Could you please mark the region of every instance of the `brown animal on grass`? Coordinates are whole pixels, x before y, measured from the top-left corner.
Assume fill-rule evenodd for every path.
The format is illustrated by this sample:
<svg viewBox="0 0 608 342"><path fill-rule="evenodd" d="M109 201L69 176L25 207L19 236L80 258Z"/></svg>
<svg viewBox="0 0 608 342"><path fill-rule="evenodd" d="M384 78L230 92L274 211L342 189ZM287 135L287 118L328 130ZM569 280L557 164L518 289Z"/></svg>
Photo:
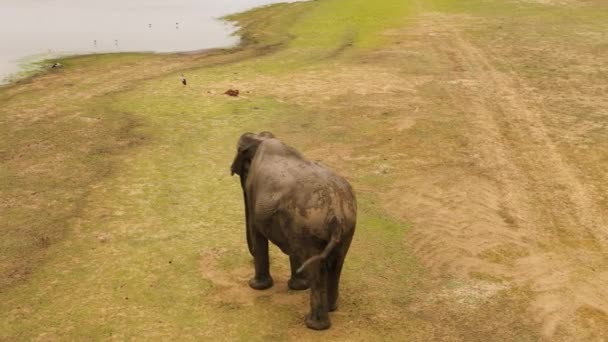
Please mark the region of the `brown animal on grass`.
<svg viewBox="0 0 608 342"><path fill-rule="evenodd" d="M227 90L224 94L235 97L239 96L239 90L238 90L231 89Z"/></svg>

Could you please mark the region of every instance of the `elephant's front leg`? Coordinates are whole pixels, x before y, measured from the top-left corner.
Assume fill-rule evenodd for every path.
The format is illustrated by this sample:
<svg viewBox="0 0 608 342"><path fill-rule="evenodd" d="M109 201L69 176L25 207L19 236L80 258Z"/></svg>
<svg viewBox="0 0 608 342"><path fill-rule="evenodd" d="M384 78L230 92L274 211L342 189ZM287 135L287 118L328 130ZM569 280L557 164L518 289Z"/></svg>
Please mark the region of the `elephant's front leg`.
<svg viewBox="0 0 608 342"><path fill-rule="evenodd" d="M290 261L291 273L291 277L288 282L288 287L293 290L305 290L309 288L308 281L303 273L298 274L296 271L301 265L301 259L294 255L289 256Z"/></svg>
<svg viewBox="0 0 608 342"><path fill-rule="evenodd" d="M249 282L249 284L253 289L262 290L269 288L273 285L273 281L269 271L269 260L268 239L258 232L254 230L251 237L254 241L254 253L255 275Z"/></svg>
<svg viewBox="0 0 608 342"><path fill-rule="evenodd" d="M305 322L310 329L321 330L328 329L331 325L328 311L329 311L327 287L328 271L325 262L320 262L315 265L310 267L309 272L309 278L311 290L311 298L310 302L311 306L311 311L307 316Z"/></svg>

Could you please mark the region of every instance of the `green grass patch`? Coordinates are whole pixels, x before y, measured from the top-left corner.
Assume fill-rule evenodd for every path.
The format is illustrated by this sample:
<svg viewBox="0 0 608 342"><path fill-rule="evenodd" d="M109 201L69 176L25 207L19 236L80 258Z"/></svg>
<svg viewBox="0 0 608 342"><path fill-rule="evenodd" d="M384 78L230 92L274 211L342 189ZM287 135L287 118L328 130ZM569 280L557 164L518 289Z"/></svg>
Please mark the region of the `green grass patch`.
<svg viewBox="0 0 608 342"><path fill-rule="evenodd" d="M340 47L347 44L363 48L370 48L386 42L382 37L383 31L395 27L402 26L412 11L412 1L400 1L382 0L373 2L362 0L328 0L315 2L313 9L305 13L290 31L296 37L290 46L294 48L323 48L328 49Z"/></svg>

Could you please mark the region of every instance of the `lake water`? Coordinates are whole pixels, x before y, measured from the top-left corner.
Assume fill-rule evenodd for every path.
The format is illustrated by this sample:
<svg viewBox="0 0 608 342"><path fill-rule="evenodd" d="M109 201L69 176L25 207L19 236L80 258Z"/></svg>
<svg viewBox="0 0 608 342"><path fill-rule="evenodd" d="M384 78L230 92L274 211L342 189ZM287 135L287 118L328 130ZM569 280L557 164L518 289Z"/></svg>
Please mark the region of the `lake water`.
<svg viewBox="0 0 608 342"><path fill-rule="evenodd" d="M235 29L234 25L216 19L224 15L271 3L295 1L282 0L94 0L0 0L0 83L28 62L63 54L79 54L99 52L120 52L143 51L166 52L190 51L216 47L226 47L238 44L238 38L231 35Z"/></svg>

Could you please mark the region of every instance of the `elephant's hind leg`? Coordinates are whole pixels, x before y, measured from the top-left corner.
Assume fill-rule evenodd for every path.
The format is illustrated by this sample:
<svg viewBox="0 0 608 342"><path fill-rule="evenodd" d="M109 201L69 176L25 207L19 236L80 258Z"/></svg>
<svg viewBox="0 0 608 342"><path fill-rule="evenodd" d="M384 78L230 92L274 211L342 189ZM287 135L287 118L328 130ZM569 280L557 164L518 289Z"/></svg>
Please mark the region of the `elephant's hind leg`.
<svg viewBox="0 0 608 342"><path fill-rule="evenodd" d="M341 248L334 250L334 251L327 260L328 264L328 279L327 283L329 312L337 311L339 295L339 285L341 273L345 258L351 242L352 237L345 239L342 243Z"/></svg>
<svg viewBox="0 0 608 342"><path fill-rule="evenodd" d="M291 277L288 282L288 287L292 290L305 290L309 288L309 285L308 281L303 273L298 274L296 271L301 265L301 259L294 255L289 256L290 261L291 273Z"/></svg>
<svg viewBox="0 0 608 342"><path fill-rule="evenodd" d="M316 330L321 330L328 329L331 325L329 317L328 308L327 285L328 271L326 263L322 261L313 265L309 266L309 278L311 289L311 310L305 320L307 327Z"/></svg>
<svg viewBox="0 0 608 342"><path fill-rule="evenodd" d="M333 257L328 260L328 279L327 283L328 301L328 307L330 312L336 311L338 306L339 290L339 285L340 277L345 256L341 253Z"/></svg>
<svg viewBox="0 0 608 342"><path fill-rule="evenodd" d="M256 232L252 238L255 239L254 259L255 269L255 276L249 282L249 286L254 289L259 290L267 289L273 286L273 281L269 271L269 262L268 239L262 235Z"/></svg>

